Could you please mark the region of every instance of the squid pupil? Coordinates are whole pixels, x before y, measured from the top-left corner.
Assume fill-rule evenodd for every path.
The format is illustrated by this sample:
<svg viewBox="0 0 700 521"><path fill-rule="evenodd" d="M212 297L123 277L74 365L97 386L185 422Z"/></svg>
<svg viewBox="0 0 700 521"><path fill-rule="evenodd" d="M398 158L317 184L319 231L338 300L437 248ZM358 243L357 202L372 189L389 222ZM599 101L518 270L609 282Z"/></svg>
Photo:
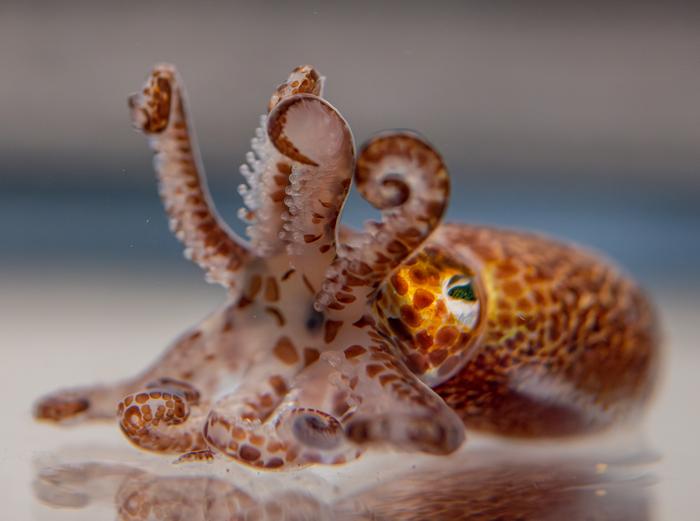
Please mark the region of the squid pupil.
<svg viewBox="0 0 700 521"><path fill-rule="evenodd" d="M474 289L471 283L466 283L466 284L458 286L453 287L448 290L448 296L452 298L459 299L466 301L472 302L477 300L475 294Z"/></svg>

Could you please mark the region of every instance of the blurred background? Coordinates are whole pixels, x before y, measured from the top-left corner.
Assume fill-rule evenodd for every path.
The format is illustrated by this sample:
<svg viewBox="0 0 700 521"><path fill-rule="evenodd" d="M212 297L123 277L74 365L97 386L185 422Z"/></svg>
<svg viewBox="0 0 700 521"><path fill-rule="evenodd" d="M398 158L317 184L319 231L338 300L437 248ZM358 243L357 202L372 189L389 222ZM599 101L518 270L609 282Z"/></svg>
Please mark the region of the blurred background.
<svg viewBox="0 0 700 521"><path fill-rule="evenodd" d="M428 137L443 154L454 182L448 219L538 230L590 245L615 259L648 287L661 311L669 352L664 383L649 423L650 438L663 457L657 496L661 519L694 503L690 492L697 484L697 408L687 402L700 392L694 376L700 366L696 342L700 300L700 4L665 2L352 2L333 4L322 2L64 2L2 0L0 6L0 327L3 333L3 391L27 396L15 403L13 426L1 435L25 449L0 455L11 463L2 473L30 478L31 440L44 441L27 416L32 399L53 387L130 373L158 353L167 341L223 300L220 290L203 284L200 271L182 258L180 246L168 231L144 139L130 128L125 97L140 87L154 62L174 62L183 76L214 200L224 217L240 232L235 210L242 204L235 189L242 179L237 171L272 90L297 64L312 63L327 77L326 96L348 118L359 144L382 128L408 127ZM24 477L5 490L20 513L29 497ZM361 224L368 208L354 196L344 219L350 224ZM46 511L32 506L31 517L48 520Z"/></svg>

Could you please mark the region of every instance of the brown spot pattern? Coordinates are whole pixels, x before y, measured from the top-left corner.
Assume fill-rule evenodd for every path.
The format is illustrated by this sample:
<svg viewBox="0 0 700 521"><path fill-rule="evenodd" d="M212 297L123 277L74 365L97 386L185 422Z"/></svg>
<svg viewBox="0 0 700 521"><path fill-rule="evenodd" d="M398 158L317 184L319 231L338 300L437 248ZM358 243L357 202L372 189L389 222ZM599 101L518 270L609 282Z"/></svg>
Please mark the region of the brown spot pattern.
<svg viewBox="0 0 700 521"><path fill-rule="evenodd" d="M327 344L332 342L335 338L340 328L343 324L343 321L330 320L326 320L324 327L324 340Z"/></svg>
<svg viewBox="0 0 700 521"><path fill-rule="evenodd" d="M410 132L396 132L382 135L371 140L360 150L357 160L354 178L358 190L369 203L382 211L382 222L369 224L364 231L366 243L362 250L339 250L334 265L334 271L341 274L350 287L353 293L375 287L382 281L413 252L417 250L421 244L438 225L446 206L449 193L449 179L442 158L428 143ZM339 289L331 293L322 292L321 298L330 297L329 309L342 310L351 300L343 300ZM394 290L401 295L407 288L408 282L403 275L390 277ZM392 229L392 234L376 233L383 228ZM393 171L384 171L390 163Z"/></svg>
<svg viewBox="0 0 700 521"><path fill-rule="evenodd" d="M317 71L311 65L305 65L295 68L285 82L279 85L271 97L268 107L269 112L282 100L297 94L306 93L319 96L321 89L321 79Z"/></svg>
<svg viewBox="0 0 700 521"><path fill-rule="evenodd" d="M648 400L657 373L658 343L653 311L641 291L618 271L585 251L535 235L484 228L445 226L433 241L454 249L456 244L469 249L481 264L488 305L479 347L458 374L434 389L459 413L469 428L528 437L566 435L597 430L608 426L611 421L635 412ZM540 401L517 390L523 378L560 381L573 390L555 400Z"/></svg>
<svg viewBox="0 0 700 521"><path fill-rule="evenodd" d="M352 345L345 349L344 352L346 358L351 359L359 356L365 353L366 349L362 346L358 345Z"/></svg>
<svg viewBox="0 0 700 521"><path fill-rule="evenodd" d="M299 361L299 356L295 347L291 340L285 336L281 336L278 340L273 350L275 356L286 364L293 365Z"/></svg>
<svg viewBox="0 0 700 521"><path fill-rule="evenodd" d="M195 159L197 152L190 137L188 120L184 104L184 94L179 84L176 71L170 66L158 66L153 71L142 93L131 96L129 100L133 123L141 131L154 137L150 144L159 159L155 164L160 183L160 193L166 210L170 218L171 229L186 247L186 255L204 269L210 279L230 289L235 283L238 270L250 260L250 253L239 238L221 223L206 194L206 188Z"/></svg>
<svg viewBox="0 0 700 521"><path fill-rule="evenodd" d="M274 277L270 276L266 279L265 296L265 300L269 302L274 302L278 301L280 296L279 291L278 285Z"/></svg>

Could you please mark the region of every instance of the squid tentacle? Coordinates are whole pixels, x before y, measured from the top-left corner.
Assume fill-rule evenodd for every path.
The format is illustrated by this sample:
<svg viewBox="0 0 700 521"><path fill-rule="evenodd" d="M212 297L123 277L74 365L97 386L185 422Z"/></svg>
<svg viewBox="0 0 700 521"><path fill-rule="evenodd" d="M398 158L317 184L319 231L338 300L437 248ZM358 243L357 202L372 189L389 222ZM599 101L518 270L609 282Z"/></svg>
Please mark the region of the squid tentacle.
<svg viewBox="0 0 700 521"><path fill-rule="evenodd" d="M200 451L208 448L202 433L205 417L204 410L207 404L200 404L198 391L182 381L167 387L158 387L165 382L158 382L143 391L128 395L118 404L117 413L121 430L131 442L143 449L164 453L179 454L192 451Z"/></svg>
<svg viewBox="0 0 700 521"><path fill-rule="evenodd" d="M233 304L211 314L196 326L187 331L171 342L164 354L139 373L123 380L107 384L88 385L69 389L59 389L39 399L34 407L34 414L37 419L60 423L75 423L94 420L113 420L115 416L116 406L124 396L146 388L161 387L175 387L181 390L186 386L196 385L198 390L206 394L211 393L220 377L217 371L212 371L212 365L222 359L223 346L240 346L245 344L236 340L237 329L234 324L232 313ZM243 348L239 347L235 349L238 364L232 370L239 371L248 356Z"/></svg>
<svg viewBox="0 0 700 521"><path fill-rule="evenodd" d="M134 126L149 137L150 145L155 154L154 164L159 180L161 196L170 219L171 229L186 247L185 255L205 270L207 281L218 283L233 290L240 270L252 257L247 245L219 218L209 195L197 145L189 127L184 90L175 68L169 65L160 65L155 67L142 93L130 96L129 101Z"/></svg>
<svg viewBox="0 0 700 521"><path fill-rule="evenodd" d="M307 254L313 257L322 256L328 252L335 253L337 221L350 186L354 162L354 144L349 125L335 108L323 99L305 95L297 95L279 103L268 120L268 131L271 141L282 154L293 160L292 171L285 191L288 196L283 200L288 210L281 215L284 222L281 236L288 242L287 251L292 256L301 256ZM313 130L303 128L313 123Z"/></svg>
<svg viewBox="0 0 700 521"><path fill-rule="evenodd" d="M364 288L365 297L423 242L438 225L446 208L449 195L449 177L442 158L429 143L414 133L400 131L380 134L364 145L359 154L354 177L358 190L365 199L382 212L382 222L367 222L361 233L352 234L347 242L339 245L336 259L326 272L326 278L316 299L316 309L341 310L356 299L359 288Z"/></svg>
<svg viewBox="0 0 700 521"><path fill-rule="evenodd" d="M269 256L277 252L282 246L278 237L281 221L281 214L284 210L282 201L285 195L283 188L286 184L291 168L270 144L266 133L267 115L262 115L260 119L260 125L256 130L255 136L251 141L251 149L246 156L246 163L240 166L240 172L246 182L237 187L245 205L238 210L238 217L247 224L246 232L253 250L261 257Z"/></svg>
<svg viewBox="0 0 700 521"><path fill-rule="evenodd" d="M287 82L281 85L270 99L270 115L261 117L261 125L252 141L252 150L247 156L247 163L240 168L247 183L238 187L246 206L239 211L239 216L249 225L246 231L257 254L261 256L269 256L278 252L284 247L297 266L304 264L302 256L316 257L327 255L331 260L335 249L335 231L337 219L351 182L354 160L354 144L349 125L334 107L321 98L323 80L313 68L305 66L293 70Z"/></svg>
<svg viewBox="0 0 700 521"><path fill-rule="evenodd" d="M105 420L114 418L114 406L117 401L124 393L114 392L115 388L121 388L121 386L93 385L75 388L59 390L40 398L34 406L34 415L36 419L58 423L75 423L87 420Z"/></svg>
<svg viewBox="0 0 700 521"><path fill-rule="evenodd" d="M301 65L293 70L286 81L278 86L270 99L268 106L268 112L271 112L280 101L295 95L305 93L312 94L319 97L323 96L325 78L318 73L312 65Z"/></svg>
<svg viewBox="0 0 700 521"><path fill-rule="evenodd" d="M460 418L438 395L422 382L397 358L389 346L379 334L371 331L366 342L350 345L341 354L326 355L333 358L332 365L341 377L327 378L335 383L337 395L344 397L343 402L349 406L343 422L347 439L358 446L375 443L392 445L403 450L412 450L438 454L450 453L458 448L464 440L464 427Z"/></svg>
<svg viewBox="0 0 700 521"><path fill-rule="evenodd" d="M246 465L263 468L283 470L317 463L326 464L341 464L356 458L362 453L361 449L347 443L342 423L335 417L321 410L302 406L289 399L275 409L274 413L267 418L251 419L243 414L237 415L228 409L236 409L228 402L230 397L226 397L210 413L205 429L206 442L217 451Z"/></svg>
<svg viewBox="0 0 700 521"><path fill-rule="evenodd" d="M207 443L216 451L247 465L271 469L280 469L303 466L313 463L338 464L357 458L362 451L348 442L345 437L343 424L335 415L324 412L314 393L314 399L303 394L308 387L296 381L291 370L286 374L278 370L274 375L266 380L254 373L234 392L223 397L215 403L209 414L204 433Z"/></svg>
<svg viewBox="0 0 700 521"><path fill-rule="evenodd" d="M290 162L272 145L268 136L268 116L263 114L260 118L260 123L251 142L251 150L246 156L246 163L240 167L240 171L246 182L240 185L238 190L244 201L244 207L240 208L238 215L241 220L247 224L246 233L250 239L252 248L259 256L266 257L278 252L285 245L279 236L282 226L282 215L286 210L284 203L285 191L292 169ZM324 79L309 64L295 68L286 81L277 87L268 104L268 114L281 101L296 94L305 93L321 96Z"/></svg>

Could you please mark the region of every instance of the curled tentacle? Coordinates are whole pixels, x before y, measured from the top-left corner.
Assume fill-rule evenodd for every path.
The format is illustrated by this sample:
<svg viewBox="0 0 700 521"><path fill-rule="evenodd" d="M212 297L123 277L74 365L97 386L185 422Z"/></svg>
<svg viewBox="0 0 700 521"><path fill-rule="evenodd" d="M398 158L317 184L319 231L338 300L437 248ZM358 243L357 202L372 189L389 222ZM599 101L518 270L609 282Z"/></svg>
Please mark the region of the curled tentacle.
<svg viewBox="0 0 700 521"><path fill-rule="evenodd" d="M312 391L307 380L278 371L266 380L255 374L249 376L236 391L223 397L215 403L208 417L204 435L208 444L217 451L250 466L271 469L286 469L315 463L334 464L344 463L359 456L362 450L346 441L343 424L336 416L323 410L325 393ZM311 367L320 367L319 361Z"/></svg>
<svg viewBox="0 0 700 521"><path fill-rule="evenodd" d="M334 251L336 221L351 181L354 157L354 146L349 126L335 108L319 97L322 80L313 69L307 66L292 73L288 82L280 86L270 101L271 115L262 118L261 126L252 142L253 151L248 154L248 164L241 166L241 172L248 182L239 188L247 208L241 210L240 215L249 224L247 231L256 252L260 255L267 256L277 252L286 244L289 254L297 256L307 253L312 257Z"/></svg>
<svg viewBox="0 0 700 521"><path fill-rule="evenodd" d="M294 69L290 74L287 81L279 85L271 97L268 106L268 112L271 112L278 103L284 99L288 98L297 94L308 93L322 98L325 79L310 65L303 65Z"/></svg>
<svg viewBox="0 0 700 521"><path fill-rule="evenodd" d="M335 252L336 226L340 212L350 186L354 159L354 144L349 126L336 109L326 102L307 95L299 95L279 103L270 117L268 124L269 135L274 145L285 155L295 161L286 191L287 196L284 201L288 211L283 216L283 236L288 243L288 254L298 256L307 254L313 257Z"/></svg>
<svg viewBox="0 0 700 521"><path fill-rule="evenodd" d="M238 236L229 229L217 214L209 196L197 146L189 126L184 92L175 69L168 64L155 67L142 93L133 95L128 99L135 127L150 137L150 144L155 154L154 164L160 183L160 193L169 216L171 229L186 247L185 254L204 269L208 280L232 289L241 267L249 261L250 253Z"/></svg>
<svg viewBox="0 0 700 521"><path fill-rule="evenodd" d="M344 429L338 419L322 411L293 404L291 399L281 404L266 417L254 416L241 405L241 399L235 393L222 399L210 413L205 430L206 442L219 452L244 464L260 468L275 469L286 469L308 465L313 463L334 464L344 463L358 456L362 451L345 443Z"/></svg>
<svg viewBox="0 0 700 521"><path fill-rule="evenodd" d="M346 443L344 430L340 422L329 414L314 409L289 405L283 406L267 419L252 419L244 414L237 416L227 409L237 409L229 403L237 400L233 397L226 397L218 405L218 411L210 413L205 432L207 442L219 452L244 464L260 468L285 470L290 468L301 467L314 463L333 464L341 464L357 457L362 451Z"/></svg>
<svg viewBox="0 0 700 521"><path fill-rule="evenodd" d="M192 451L201 451L208 448L202 434L205 417L202 406L198 403L199 393L183 382L169 387L149 389L126 396L118 405L117 413L121 430L131 442L142 449L164 453L180 454Z"/></svg>
<svg viewBox="0 0 700 521"><path fill-rule="evenodd" d="M239 193L243 198L245 206L239 210L239 216L247 225L246 232L256 253L261 256L268 256L276 253L285 246L279 236L282 228L282 214L287 211L284 202L286 196L285 189L289 182L289 177L292 171L292 162L275 148L268 136L268 115L263 115L260 119L260 125L256 130L255 136L251 141L251 150L246 157L246 163L240 167L240 171L247 182L239 186ZM291 96L302 93L320 96L323 80L311 66L306 65L295 68L286 81L277 87L268 104L268 114L281 101Z"/></svg>
<svg viewBox="0 0 700 521"><path fill-rule="evenodd" d="M382 212L382 222L367 222L362 233L354 235L350 241L339 246L337 258L327 272L326 279L316 301L317 309L342 310L345 306L357 299L358 288L364 288L366 296L425 240L438 225L446 207L449 194L449 180L447 171L441 157L426 141L414 134L404 131L379 135L367 143L360 152L355 171L355 179L358 189L365 199Z"/></svg>
<svg viewBox="0 0 700 521"><path fill-rule="evenodd" d="M191 405L198 405L201 397L199 390L188 383L174 379L170 377L161 377L145 385L147 390L168 389L177 392L183 396L186 402Z"/></svg>

